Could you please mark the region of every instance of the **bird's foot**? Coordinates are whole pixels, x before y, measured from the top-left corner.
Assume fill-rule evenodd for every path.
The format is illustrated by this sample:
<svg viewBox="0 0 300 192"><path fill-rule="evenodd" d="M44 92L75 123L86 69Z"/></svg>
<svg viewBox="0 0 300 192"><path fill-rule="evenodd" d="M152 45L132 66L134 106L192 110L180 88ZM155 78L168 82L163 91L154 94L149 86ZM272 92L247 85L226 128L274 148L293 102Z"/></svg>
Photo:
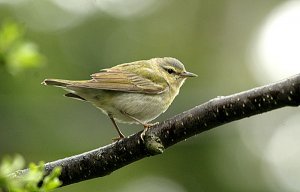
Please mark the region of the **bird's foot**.
<svg viewBox="0 0 300 192"><path fill-rule="evenodd" d="M143 124L144 128L144 130L152 127L159 124L159 122L154 122L156 123L149 123Z"/></svg>
<svg viewBox="0 0 300 192"><path fill-rule="evenodd" d="M154 126L159 124L159 122L154 122L156 123L147 123L143 124L144 128L144 129L140 136L141 139L144 143L144 138L146 134L146 133L148 130L150 128Z"/></svg>
<svg viewBox="0 0 300 192"><path fill-rule="evenodd" d="M124 138L125 137L116 137L111 139L113 140L111 141L115 142L120 140Z"/></svg>
<svg viewBox="0 0 300 192"><path fill-rule="evenodd" d="M121 133L118 137L114 138L112 138L112 141L115 142L120 140L126 137L122 134Z"/></svg>

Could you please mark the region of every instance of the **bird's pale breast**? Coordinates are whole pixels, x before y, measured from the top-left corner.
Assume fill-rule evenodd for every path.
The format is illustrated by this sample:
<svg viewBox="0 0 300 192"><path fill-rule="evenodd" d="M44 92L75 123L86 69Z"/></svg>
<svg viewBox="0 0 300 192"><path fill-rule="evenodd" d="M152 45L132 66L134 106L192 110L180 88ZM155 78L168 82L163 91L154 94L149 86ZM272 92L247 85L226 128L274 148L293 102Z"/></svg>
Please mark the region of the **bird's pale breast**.
<svg viewBox="0 0 300 192"><path fill-rule="evenodd" d="M149 122L154 119L158 117L161 113L165 112L169 106L172 102L175 96L171 97L169 91L165 91L164 93L160 94L150 94L130 93L126 93L122 92L114 91L101 90L91 98L87 99L89 101L94 105L100 109L106 114L111 113L116 120L120 122L133 123L137 122L130 118L126 115L124 113L128 114L145 123ZM90 94L86 94L86 96L91 96Z"/></svg>

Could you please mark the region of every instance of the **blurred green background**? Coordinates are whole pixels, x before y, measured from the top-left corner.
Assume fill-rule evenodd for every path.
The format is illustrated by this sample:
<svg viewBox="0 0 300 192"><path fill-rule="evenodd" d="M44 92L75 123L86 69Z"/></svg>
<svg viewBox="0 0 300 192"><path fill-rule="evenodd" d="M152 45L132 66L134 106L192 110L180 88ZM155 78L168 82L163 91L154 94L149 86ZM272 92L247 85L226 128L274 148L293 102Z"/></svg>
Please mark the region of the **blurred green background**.
<svg viewBox="0 0 300 192"><path fill-rule="evenodd" d="M157 0L78 0L74 1L46 0L0 0L0 23L3 27L15 22L20 32L16 45L9 49L0 48L0 158L7 154L21 153L28 162L51 161L84 152L110 143L116 133L108 117L89 104L63 97L64 90L44 86L40 84L45 78L88 79L89 75L101 69L127 62L156 57L172 56L181 60L189 71L198 74L198 78L188 79L170 108L156 120L161 121L218 96L231 94L269 83L299 72L300 28L300 1L271 0L267 1L253 0L228 0L224 1L210 0L192 0L188 1L170 0L161 1ZM285 108L219 127L191 138L170 148L162 155L144 159L123 168L103 178L99 178L64 187L55 191L120 191L124 192L145 191L183 192L190 191L300 191L300 159L299 124L300 115L299 108ZM127 136L143 129L138 125L120 124L122 130Z"/></svg>

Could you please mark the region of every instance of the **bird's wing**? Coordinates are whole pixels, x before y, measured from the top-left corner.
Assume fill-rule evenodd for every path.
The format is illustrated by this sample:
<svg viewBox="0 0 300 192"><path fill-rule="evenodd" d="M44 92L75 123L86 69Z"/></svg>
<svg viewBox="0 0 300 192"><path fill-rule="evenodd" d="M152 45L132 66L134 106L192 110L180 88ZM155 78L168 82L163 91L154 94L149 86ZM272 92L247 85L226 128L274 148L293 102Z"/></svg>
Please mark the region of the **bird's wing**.
<svg viewBox="0 0 300 192"><path fill-rule="evenodd" d="M149 79L127 71L116 69L105 69L100 72L91 75L92 79L87 81L76 81L67 87L71 88L74 87L74 88L78 87L96 89L108 90L112 90L126 92L142 93L153 94L159 94L165 91L168 87L163 84L161 85L150 80Z"/></svg>

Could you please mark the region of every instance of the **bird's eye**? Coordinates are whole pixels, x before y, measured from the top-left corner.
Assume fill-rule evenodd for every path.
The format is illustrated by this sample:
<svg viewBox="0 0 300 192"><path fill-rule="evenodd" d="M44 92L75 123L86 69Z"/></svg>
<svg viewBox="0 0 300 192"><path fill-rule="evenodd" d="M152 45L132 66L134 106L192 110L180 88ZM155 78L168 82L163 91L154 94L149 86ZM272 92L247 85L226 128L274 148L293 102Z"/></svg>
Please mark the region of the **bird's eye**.
<svg viewBox="0 0 300 192"><path fill-rule="evenodd" d="M175 73L175 72L172 68L168 68L167 71L170 75L171 74Z"/></svg>

